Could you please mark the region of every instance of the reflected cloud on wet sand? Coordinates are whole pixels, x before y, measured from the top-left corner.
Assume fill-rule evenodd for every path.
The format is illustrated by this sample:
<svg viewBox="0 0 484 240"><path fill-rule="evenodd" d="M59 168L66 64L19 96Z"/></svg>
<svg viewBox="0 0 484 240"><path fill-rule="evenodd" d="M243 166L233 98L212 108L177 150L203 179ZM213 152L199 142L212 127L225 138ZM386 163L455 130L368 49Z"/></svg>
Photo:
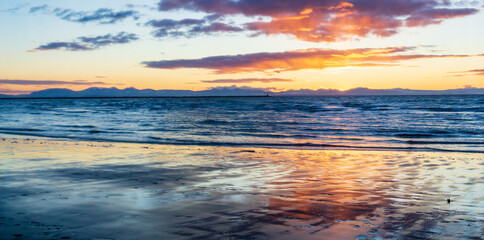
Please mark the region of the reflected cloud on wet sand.
<svg viewBox="0 0 484 240"><path fill-rule="evenodd" d="M151 239L478 239L483 233L483 154L377 151L299 150L281 149L175 146L131 144L113 144L16 139L3 139L0 143L0 177L2 183L0 194L0 227L4 228L0 238L10 239L19 234L40 239L68 237L72 238Z"/></svg>

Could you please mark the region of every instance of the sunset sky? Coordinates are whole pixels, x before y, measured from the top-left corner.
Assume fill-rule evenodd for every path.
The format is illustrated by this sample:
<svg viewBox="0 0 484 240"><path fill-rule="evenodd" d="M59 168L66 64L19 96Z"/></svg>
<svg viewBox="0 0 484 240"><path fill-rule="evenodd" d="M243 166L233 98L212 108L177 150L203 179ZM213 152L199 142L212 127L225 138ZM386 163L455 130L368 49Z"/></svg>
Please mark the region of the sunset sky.
<svg viewBox="0 0 484 240"><path fill-rule="evenodd" d="M327 88L346 89L361 87L377 88L446 89L469 87L484 88L484 0L478 0L296 0L69 0L1 0L0 5L0 94L18 94L50 88L66 88L77 90L93 87L100 87L202 90L220 86L243 86L271 89L275 91L306 88L311 89Z"/></svg>

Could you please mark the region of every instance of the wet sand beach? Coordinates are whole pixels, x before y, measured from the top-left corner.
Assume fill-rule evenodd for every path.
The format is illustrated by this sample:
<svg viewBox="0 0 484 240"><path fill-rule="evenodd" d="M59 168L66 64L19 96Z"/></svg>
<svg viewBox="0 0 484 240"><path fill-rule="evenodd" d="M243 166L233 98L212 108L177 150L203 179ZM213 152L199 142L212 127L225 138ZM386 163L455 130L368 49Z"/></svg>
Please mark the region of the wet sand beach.
<svg viewBox="0 0 484 240"><path fill-rule="evenodd" d="M409 239L481 239L484 233L484 154L443 152L323 150L181 146L49 140L4 136L0 141L0 239Z"/></svg>

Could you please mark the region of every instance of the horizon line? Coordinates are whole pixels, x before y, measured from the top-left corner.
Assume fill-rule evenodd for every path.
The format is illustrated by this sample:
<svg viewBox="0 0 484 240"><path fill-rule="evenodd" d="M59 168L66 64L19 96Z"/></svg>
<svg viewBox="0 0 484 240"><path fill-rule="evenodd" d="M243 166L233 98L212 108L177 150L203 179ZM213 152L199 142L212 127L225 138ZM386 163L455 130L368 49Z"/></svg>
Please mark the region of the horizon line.
<svg viewBox="0 0 484 240"><path fill-rule="evenodd" d="M66 99L89 98L177 98L238 97L300 96L409 96L450 95L484 95L484 88L468 87L452 89L438 90L426 90L398 88L384 89L376 89L361 87L344 90L334 89L318 89L314 90L310 89L288 90L273 92L269 89L245 87L228 86L230 87L216 87L211 89L194 91L195 90L183 90L163 89L159 90L147 89L137 89L133 87L129 87L124 89L119 89L115 87L108 88L92 87L77 91L65 88L51 88L24 94L11 95L7 94L0 94L0 99ZM108 90L108 92L89 92L89 90ZM127 90L138 91L128 93ZM163 93L163 91L169 91L172 93ZM154 91L147 93L143 91Z"/></svg>
<svg viewBox="0 0 484 240"><path fill-rule="evenodd" d="M459 88L443 89L416 89L396 87L394 88L380 88L360 87L356 87L347 89L329 88L324 88L312 89L306 88L294 89L290 89L278 91L270 91L274 88L261 88L245 86L237 86L233 85L231 86L219 86L202 90L176 89L155 89L149 88L139 89L135 87L118 88L116 87L90 87L80 90L74 90L67 88L48 88L40 90L28 92L28 93L13 94L5 93L0 92L0 96L19 97L26 95L31 95L31 94L49 90L68 90L77 93L91 89L102 89L100 90L109 89L118 90L122 91L130 89L138 91L144 91L148 90L157 91L187 91L196 93L201 92L215 90L239 90L258 91L262 91L268 94L272 93L275 94L279 94L288 92L293 91L313 91L315 92L323 90L324 91L336 91L342 93L357 89L373 91L386 91L393 90L416 91L428 91L437 92L441 91L464 90L466 89L471 90L484 90L484 88L469 86L464 86ZM184 97L182 96L166 96L169 97ZM162 97L160 96L152 96L155 97Z"/></svg>

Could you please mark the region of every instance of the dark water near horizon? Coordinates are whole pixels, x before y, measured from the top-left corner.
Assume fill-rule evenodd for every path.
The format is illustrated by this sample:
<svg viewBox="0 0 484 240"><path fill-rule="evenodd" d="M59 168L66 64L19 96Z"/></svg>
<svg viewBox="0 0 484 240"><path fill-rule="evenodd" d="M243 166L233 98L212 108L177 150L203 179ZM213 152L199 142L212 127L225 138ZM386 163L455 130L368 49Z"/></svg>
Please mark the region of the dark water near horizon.
<svg viewBox="0 0 484 240"><path fill-rule="evenodd" d="M92 141L129 142L164 144L222 146L254 146L284 148L328 148L453 151L474 152L484 152L484 95L472 95L468 96L356 96L334 97L262 97L172 98L119 98L85 99L8 99L0 100L0 133L9 134Z"/></svg>

